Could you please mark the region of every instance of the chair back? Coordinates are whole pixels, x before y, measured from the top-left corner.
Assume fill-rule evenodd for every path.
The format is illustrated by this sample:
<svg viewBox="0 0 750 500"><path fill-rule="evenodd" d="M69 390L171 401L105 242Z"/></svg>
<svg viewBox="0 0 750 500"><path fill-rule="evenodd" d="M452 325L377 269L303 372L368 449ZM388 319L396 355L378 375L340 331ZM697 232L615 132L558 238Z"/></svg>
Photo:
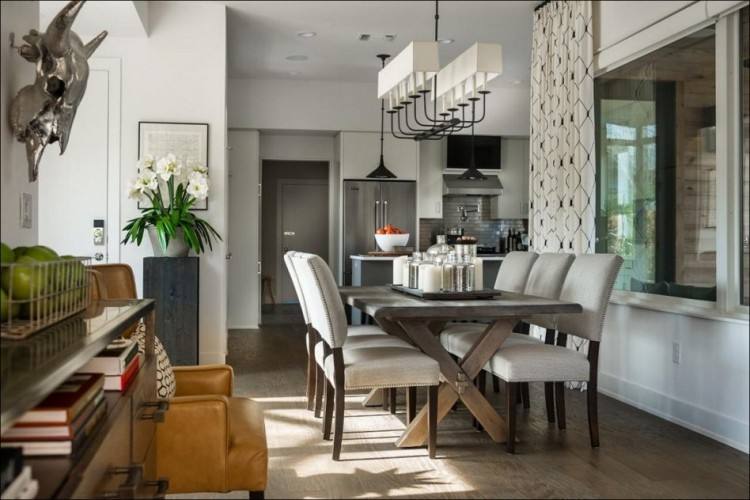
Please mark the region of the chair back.
<svg viewBox="0 0 750 500"><path fill-rule="evenodd" d="M560 295L560 300L579 303L583 309L582 314L568 314L560 315L557 321L557 327L560 332L595 341L600 341L606 312L615 280L623 261L622 257L612 254L583 254L576 257L567 274Z"/></svg>
<svg viewBox="0 0 750 500"><path fill-rule="evenodd" d="M284 260L289 274L303 314L304 321L306 325L310 323L304 296L293 260L294 251L289 251L284 254Z"/></svg>
<svg viewBox="0 0 750 500"><path fill-rule="evenodd" d="M112 264L100 264L89 267L100 274L102 287L101 293L102 297L111 300L122 300L137 299L137 294L134 274L130 265L118 263Z"/></svg>
<svg viewBox="0 0 750 500"><path fill-rule="evenodd" d="M295 252L292 258L305 300L309 320L313 327L320 335L323 340L332 348L342 347L346 341L348 330L346 315L336 282L330 269L323 259L316 255L307 253Z"/></svg>
<svg viewBox="0 0 750 500"><path fill-rule="evenodd" d="M543 253L535 260L528 277L524 292L526 294L552 299L558 299L560 295L565 278L575 258L574 254L558 253Z"/></svg>
<svg viewBox="0 0 750 500"><path fill-rule="evenodd" d="M507 254L501 265L494 285L495 289L519 293L523 293L525 289L527 280L532 267L539 254L532 252L526 252L514 251Z"/></svg>

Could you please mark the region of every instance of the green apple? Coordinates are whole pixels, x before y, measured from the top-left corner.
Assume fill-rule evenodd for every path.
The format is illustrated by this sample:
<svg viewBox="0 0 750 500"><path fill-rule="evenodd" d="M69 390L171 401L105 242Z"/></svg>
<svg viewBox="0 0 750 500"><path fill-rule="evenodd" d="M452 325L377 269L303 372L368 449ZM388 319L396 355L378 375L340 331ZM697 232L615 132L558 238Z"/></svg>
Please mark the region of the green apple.
<svg viewBox="0 0 750 500"><path fill-rule="evenodd" d="M58 254L53 250L45 246L40 245L31 247L26 250L25 255L33 258L39 261L45 262L50 261L59 260Z"/></svg>
<svg viewBox="0 0 750 500"><path fill-rule="evenodd" d="M4 243L0 243L0 263L11 263L15 261L15 255L13 251L9 246Z"/></svg>
<svg viewBox="0 0 750 500"><path fill-rule="evenodd" d="M2 283L2 288L8 292L12 291L12 298L20 300L26 300L37 297L43 293L46 286L42 270L36 265L37 261L29 256L21 256L12 267L3 269L0 279Z"/></svg>
<svg viewBox="0 0 750 500"><path fill-rule="evenodd" d="M16 303L11 304L9 299L7 295L4 291L0 289L0 320L5 321L9 319L9 317L16 318L19 316L20 304Z"/></svg>
<svg viewBox="0 0 750 500"><path fill-rule="evenodd" d="M20 258L21 256L25 255L25 254L29 247L23 246L18 246L13 249L14 254L16 259Z"/></svg>

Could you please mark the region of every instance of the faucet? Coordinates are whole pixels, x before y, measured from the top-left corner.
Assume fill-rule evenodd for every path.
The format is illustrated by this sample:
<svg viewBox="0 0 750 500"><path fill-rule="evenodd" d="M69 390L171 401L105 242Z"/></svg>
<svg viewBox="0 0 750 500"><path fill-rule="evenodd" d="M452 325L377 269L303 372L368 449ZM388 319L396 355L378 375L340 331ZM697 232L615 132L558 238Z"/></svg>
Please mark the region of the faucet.
<svg viewBox="0 0 750 500"><path fill-rule="evenodd" d="M460 213L460 221L465 223L468 219L468 214L471 213L477 213L479 208L475 205L467 208L466 206L461 205L457 207L457 209Z"/></svg>

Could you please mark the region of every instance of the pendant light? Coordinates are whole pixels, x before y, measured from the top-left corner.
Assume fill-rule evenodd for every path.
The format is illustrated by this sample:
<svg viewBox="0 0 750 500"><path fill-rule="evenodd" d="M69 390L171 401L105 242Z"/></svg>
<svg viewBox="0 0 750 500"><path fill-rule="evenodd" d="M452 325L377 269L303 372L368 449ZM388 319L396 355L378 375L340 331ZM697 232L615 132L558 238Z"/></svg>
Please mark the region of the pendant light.
<svg viewBox="0 0 750 500"><path fill-rule="evenodd" d="M379 164L375 170L374 170L366 176L367 178L382 179L392 179L398 177L385 166L383 153L384 147L384 115L385 99L381 97L381 117L380 140L380 155ZM381 68L385 66L385 62L391 56L387 54L378 54L377 56L381 61Z"/></svg>

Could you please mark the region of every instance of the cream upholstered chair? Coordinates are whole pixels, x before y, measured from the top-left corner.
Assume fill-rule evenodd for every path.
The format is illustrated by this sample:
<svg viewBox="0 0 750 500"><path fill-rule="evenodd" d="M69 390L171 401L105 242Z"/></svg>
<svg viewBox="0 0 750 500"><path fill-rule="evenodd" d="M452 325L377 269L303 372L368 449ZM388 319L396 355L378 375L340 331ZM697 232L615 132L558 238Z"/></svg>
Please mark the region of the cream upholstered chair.
<svg viewBox="0 0 750 500"><path fill-rule="evenodd" d="M508 383L507 408L507 450L514 453L515 439L515 399L520 382L554 382L558 426L562 429L565 425L564 381L584 381L588 382L587 395L590 438L592 447L599 446L597 406L597 389L598 355L605 315L613 286L623 259L613 254L578 255L567 273L560 295L560 300L579 303L584 311L579 314L560 315L556 323L561 336L569 334L590 340L588 355L561 346L537 343L518 343L499 349L488 363L489 371Z"/></svg>
<svg viewBox="0 0 750 500"><path fill-rule="evenodd" d="M526 294L553 299L559 298L563 283L575 257L571 254L543 253L535 257L522 292ZM441 342L451 354L460 357L464 356L473 345L484 329L483 325L472 323L463 323L446 330L441 335ZM539 315L541 316L525 319L525 323L542 327L547 329L545 343L553 344L555 339L554 317ZM527 334L514 333L505 341L504 346L514 345L518 343L541 343L538 339ZM553 386L547 382L545 386L545 397L549 422L554 422L554 411ZM524 383L518 388L523 394L522 400L525 409L530 407L530 402L528 384ZM480 391L484 392L483 384L480 384Z"/></svg>
<svg viewBox="0 0 750 500"><path fill-rule="evenodd" d="M383 346L344 348L350 342L349 331L342 301L331 271L321 258L312 254L295 253L292 257L306 305L311 325L318 333L324 343L324 371L327 382L324 422L324 438L329 438L331 422L335 409L335 422L333 444L333 460L339 460L343 434L345 390L428 386L428 449L430 458L435 456L437 403L437 389L439 381L439 365L436 361L416 349L405 346Z"/></svg>
<svg viewBox="0 0 750 500"><path fill-rule="evenodd" d="M323 344L317 332L312 326L310 322L304 295L302 291L292 257L295 252L290 251L284 254L284 260L300 305L307 331L306 336L306 346L308 355L307 366L307 378L306 393L308 410L314 410L316 417L320 416L322 398L323 394L325 379L322 373L323 353ZM362 325L360 326L349 326L348 334L350 338L347 348L373 346L387 346L412 347L400 339L391 336L378 327L370 325Z"/></svg>

